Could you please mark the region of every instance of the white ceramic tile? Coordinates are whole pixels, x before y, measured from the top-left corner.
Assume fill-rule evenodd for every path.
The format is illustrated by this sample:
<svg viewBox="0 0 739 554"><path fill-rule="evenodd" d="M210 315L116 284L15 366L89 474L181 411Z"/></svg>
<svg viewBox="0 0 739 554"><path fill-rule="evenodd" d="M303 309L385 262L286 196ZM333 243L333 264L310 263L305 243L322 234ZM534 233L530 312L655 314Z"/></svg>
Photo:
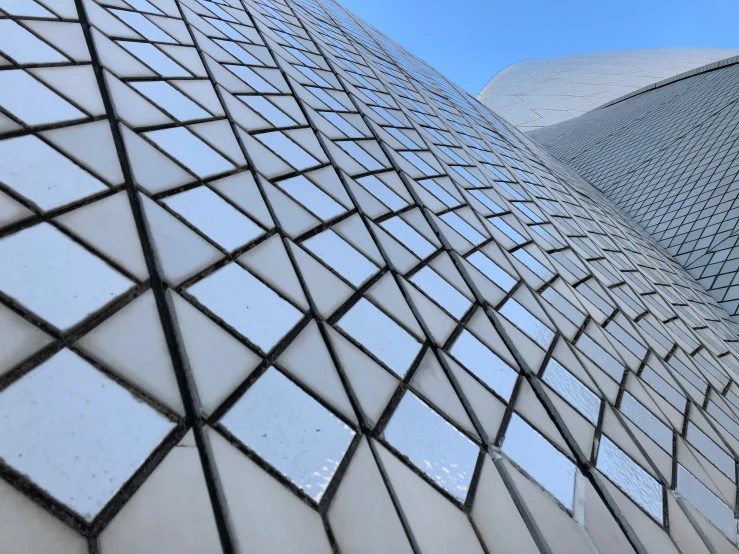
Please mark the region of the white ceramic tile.
<svg viewBox="0 0 739 554"><path fill-rule="evenodd" d="M440 217L442 219L473 244L478 244L484 241L485 237L457 214L453 212L448 212Z"/></svg>
<svg viewBox="0 0 739 554"><path fill-rule="evenodd" d="M293 254L295 260L306 286L319 314L327 318L332 314L350 297L354 290L316 260L303 249L290 243L288 245Z"/></svg>
<svg viewBox="0 0 739 554"><path fill-rule="evenodd" d="M410 281L416 284L450 313L458 319L464 315L471 305L469 300L431 268L426 266L412 276Z"/></svg>
<svg viewBox="0 0 739 554"><path fill-rule="evenodd" d="M54 18L56 16L32 0L0 0L0 9L13 16L40 17Z"/></svg>
<svg viewBox="0 0 739 554"><path fill-rule="evenodd" d="M378 445L377 447L380 459L421 552L425 554L447 554L451 552L463 552L467 554L482 554L483 550L466 515L419 477L386 449Z"/></svg>
<svg viewBox="0 0 739 554"><path fill-rule="evenodd" d="M462 502L466 499L479 451L478 447L412 393L408 392L400 402L384 431L384 438L437 484Z"/></svg>
<svg viewBox="0 0 739 554"><path fill-rule="evenodd" d="M689 442L695 446L697 450L707 458L728 477L733 480L735 479L735 463L733 458L692 422L688 422L686 436ZM658 421L650 421L655 428ZM666 444L667 434L663 440ZM664 433L664 429L660 430Z"/></svg>
<svg viewBox="0 0 739 554"><path fill-rule="evenodd" d="M4 373L42 348L52 342L52 338L29 322L4 306L0 305L0 376Z"/></svg>
<svg viewBox="0 0 739 554"><path fill-rule="evenodd" d="M86 520L91 521L173 427L173 423L136 398L71 351L64 349L0 393L0 455L6 462Z"/></svg>
<svg viewBox="0 0 739 554"><path fill-rule="evenodd" d="M257 135L256 138L262 143L298 170L302 170L314 166L318 164L317 160L295 143L290 140L281 132L276 131Z"/></svg>
<svg viewBox="0 0 739 554"><path fill-rule="evenodd" d="M277 234L250 249L237 259L252 272L263 279L277 291L283 294L304 310L309 310L309 305L302 288L281 236Z"/></svg>
<svg viewBox="0 0 739 554"><path fill-rule="evenodd" d="M0 289L39 316L61 330L67 330L132 287L133 283L129 280L47 223L41 223L0 240L0 259L6 261L0 267Z"/></svg>
<svg viewBox="0 0 739 554"><path fill-rule="evenodd" d="M435 251L435 247L400 217L397 216L381 222L381 226L390 233L415 254L420 258L424 259Z"/></svg>
<svg viewBox="0 0 739 554"><path fill-rule="evenodd" d="M277 89L251 69L248 67L240 65L228 65L227 63L226 67L256 91L262 93L272 93L277 92Z"/></svg>
<svg viewBox="0 0 739 554"><path fill-rule="evenodd" d="M109 121L104 120L89 123L54 129L42 133L43 137L47 139L68 156L96 173L112 185L118 185L123 183L123 176L114 140L112 135Z"/></svg>
<svg viewBox="0 0 739 554"><path fill-rule="evenodd" d="M361 552L365 554L410 554L412 550L375 462L367 439L362 439L343 478L329 511L329 519L338 544L342 552Z"/></svg>
<svg viewBox="0 0 739 554"><path fill-rule="evenodd" d="M37 553L51 552L61 554L88 554L87 541L81 536L29 499L25 495L0 479L0 532L4 551L10 554Z"/></svg>
<svg viewBox="0 0 739 554"><path fill-rule="evenodd" d="M199 176L203 178L235 169L234 165L214 150L194 134L182 126L145 133L145 135L175 159Z"/></svg>
<svg viewBox="0 0 739 554"><path fill-rule="evenodd" d="M239 98L253 109L258 112L272 124L276 127L288 127L296 125L296 122L283 112L276 107L268 100L262 96L252 96L240 95ZM244 57L250 55L233 43L225 41L221 41L222 46L232 45L230 49L238 49Z"/></svg>
<svg viewBox="0 0 739 554"><path fill-rule="evenodd" d="M736 534L736 524L732 510L680 464L677 465L677 491L687 499L692 504L710 521L724 533L728 537L733 541Z"/></svg>
<svg viewBox="0 0 739 554"><path fill-rule="evenodd" d="M405 375L420 349L421 345L416 339L366 299L361 298L336 324L366 348L401 378Z"/></svg>
<svg viewBox="0 0 739 554"><path fill-rule="evenodd" d="M147 291L110 317L79 340L76 344L110 370L184 417L184 408L171 359L162 327L153 292Z"/></svg>
<svg viewBox="0 0 739 554"><path fill-rule="evenodd" d="M357 424L356 415L325 343L317 322L313 319L290 344L277 360L281 367L348 419Z"/></svg>
<svg viewBox="0 0 739 554"><path fill-rule="evenodd" d="M600 408L600 402L599 398L560 364L554 358L550 358L543 377L543 380L559 393L562 397L570 403L594 425L597 425Z"/></svg>
<svg viewBox="0 0 739 554"><path fill-rule="evenodd" d="M112 260L141 280L145 280L149 275L140 240L127 194L123 192L118 193L59 216L55 220L85 242L104 253Z"/></svg>
<svg viewBox="0 0 739 554"><path fill-rule="evenodd" d="M544 349L548 349L554 337L554 332L546 325L538 319L519 303L511 298L498 311L512 322Z"/></svg>
<svg viewBox="0 0 739 554"><path fill-rule="evenodd" d="M119 41L117 43L127 50L158 73L164 77L191 77L190 73L158 49L153 45L148 43L125 41Z"/></svg>
<svg viewBox="0 0 739 554"><path fill-rule="evenodd" d="M313 213L324 221L338 216L345 212L346 210L318 187L302 176L299 176L279 182L278 186Z"/></svg>
<svg viewBox="0 0 739 554"><path fill-rule="evenodd" d="M192 373L198 397L205 412L209 414L221 404L226 398L251 372L261 362L261 358L178 295L172 293L171 298L177 320L178 328L189 367Z"/></svg>
<svg viewBox="0 0 739 554"><path fill-rule="evenodd" d="M367 169L373 171L383 169L383 165L377 161L374 157L370 156L365 150L356 143L352 141L342 141L335 143L339 146L348 154Z"/></svg>
<svg viewBox="0 0 739 554"><path fill-rule="evenodd" d="M199 187L165 198L163 203L182 216L215 242L227 250L231 251L255 239L264 233L264 230L207 187Z"/></svg>
<svg viewBox="0 0 739 554"><path fill-rule="evenodd" d="M585 529L599 550L600 554L636 554L625 535L619 528L618 524L599 495L592 483L583 479L585 488L584 497L584 508ZM673 532L676 527L683 528L682 522L678 520L676 514L672 514ZM681 531L677 531L674 535L678 544L680 544ZM685 529L686 534L690 534L691 530Z"/></svg>
<svg viewBox="0 0 739 554"><path fill-rule="evenodd" d="M407 202L399 196L379 179L373 175L371 175L357 180L364 188L389 208L394 211L399 210L407 206Z"/></svg>
<svg viewBox="0 0 739 554"><path fill-rule="evenodd" d="M481 252L477 250L466 259L471 263L487 277L507 292L516 284L516 280Z"/></svg>
<svg viewBox="0 0 739 554"><path fill-rule="evenodd" d="M209 113L165 81L143 81L132 83L132 86L142 94L158 105L174 117L183 122L193 120L204 119L212 117Z"/></svg>
<svg viewBox="0 0 739 554"><path fill-rule="evenodd" d="M57 208L99 192L107 190L103 183L33 135L27 135L0 141L0 181L30 200L44 211Z"/></svg>
<svg viewBox="0 0 739 554"><path fill-rule="evenodd" d="M109 12L113 13L148 40L154 42L175 43L174 39L165 33L145 17L139 13L123 10L110 9Z"/></svg>
<svg viewBox="0 0 739 554"><path fill-rule="evenodd" d="M0 191L0 227L6 226L31 216L34 214L30 210L6 194Z"/></svg>
<svg viewBox="0 0 739 554"><path fill-rule="evenodd" d="M332 230L329 229L306 240L303 245L350 282L354 287L359 287L378 271L377 267Z"/></svg>
<svg viewBox="0 0 739 554"><path fill-rule="evenodd" d="M502 446L502 451L521 467L565 506L569 509L573 509L576 466L543 437L539 432L522 419L519 415L514 413L509 423Z"/></svg>
<svg viewBox="0 0 739 554"><path fill-rule="evenodd" d="M140 12L161 15L164 13L151 4L151 3L146 0L128 0L126 3L136 10Z"/></svg>
<svg viewBox="0 0 739 554"><path fill-rule="evenodd" d="M651 413L632 396L626 391L621 399L620 411L625 415L647 434L668 453L672 454L673 442L673 435L671 430L655 416Z"/></svg>
<svg viewBox="0 0 739 554"><path fill-rule="evenodd" d="M105 109L93 70L90 65L80 65L76 66L44 67L28 70L43 81L58 93L63 94L81 108L93 115L105 115Z"/></svg>
<svg viewBox="0 0 739 554"><path fill-rule="evenodd" d="M510 399L517 377L517 373L473 335L469 331L463 330L449 352L469 370L505 400Z"/></svg>
<svg viewBox="0 0 739 554"><path fill-rule="evenodd" d="M165 278L173 283L177 284L203 270L223 257L222 253L164 209L146 196L139 194L152 238L153 245L155 250Z"/></svg>
<svg viewBox="0 0 739 554"><path fill-rule="evenodd" d="M12 20L8 19L0 20L0 50L20 64L35 64L68 62L68 60L57 51L46 44Z"/></svg>
<svg viewBox="0 0 739 554"><path fill-rule="evenodd" d="M57 95L50 89L23 70L12 70L0 72L0 105L19 119L30 126L62 122L86 118L85 114Z"/></svg>
<svg viewBox="0 0 739 554"><path fill-rule="evenodd" d="M326 328L335 352L345 374L350 387L352 388L364 421L371 427L376 425L398 385L398 380L390 372L385 370L376 362L332 328L327 326Z"/></svg>
<svg viewBox="0 0 739 554"><path fill-rule="evenodd" d="M216 433L210 431L212 450L228 510L228 517L236 539L238 552L260 554L331 554L333 551L328 541L320 515L257 465Z"/></svg>
<svg viewBox="0 0 739 554"><path fill-rule="evenodd" d="M128 554L132 552L143 554L200 554L206 552L216 554L221 552L220 541L193 433L189 431L185 437L172 449L103 531L99 539L101 552L105 554Z"/></svg>
<svg viewBox="0 0 739 554"><path fill-rule="evenodd" d="M475 429L450 381L441 365L432 351L428 350L424 355L418 367L413 376L411 383L413 390L419 392L421 397L428 400L440 413L444 414L464 430L477 437Z"/></svg>
<svg viewBox="0 0 739 554"><path fill-rule="evenodd" d="M536 483L524 475L506 459L503 459L503 465L512 483L534 521L544 540L553 554L593 554L593 550L588 540L584 535L578 523L568 512L564 510Z"/></svg>
<svg viewBox="0 0 739 554"><path fill-rule="evenodd" d="M270 351L302 317L302 313L241 267L232 263L222 268L187 289L196 299L240 333L266 352Z"/></svg>
<svg viewBox="0 0 739 554"><path fill-rule="evenodd" d="M472 510L472 516L489 550L503 554L536 554L540 552L492 460L486 456L484 460Z"/></svg>
<svg viewBox="0 0 739 554"><path fill-rule="evenodd" d="M603 435L600 440L598 453L597 468L602 472L657 521L662 523L663 517L663 501L662 488L659 483L638 465L610 440L607 436Z"/></svg>
<svg viewBox="0 0 739 554"><path fill-rule="evenodd" d="M269 368L221 420L222 424L240 440L283 474L318 503L323 495L355 434L351 429L274 368Z"/></svg>

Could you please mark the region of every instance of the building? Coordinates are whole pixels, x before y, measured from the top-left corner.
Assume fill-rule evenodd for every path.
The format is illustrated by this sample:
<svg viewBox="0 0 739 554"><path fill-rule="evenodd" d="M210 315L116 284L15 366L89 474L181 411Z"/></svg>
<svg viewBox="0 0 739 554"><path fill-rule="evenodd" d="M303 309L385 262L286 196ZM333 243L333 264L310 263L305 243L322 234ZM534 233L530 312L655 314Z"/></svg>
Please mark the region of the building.
<svg viewBox="0 0 739 554"><path fill-rule="evenodd" d="M202 554L206 553L708 553L736 551L736 454L739 450L739 326L684 268L594 186L525 135L394 42L331 0L99 0L0 1L0 205L0 542L5 552Z"/></svg>
<svg viewBox="0 0 739 554"><path fill-rule="evenodd" d="M531 132L530 136L607 195L677 260L735 319L739 313L739 226L739 179L738 108L739 58L735 57L672 78L641 89L577 118Z"/></svg>
<svg viewBox="0 0 739 554"><path fill-rule="evenodd" d="M739 54L739 49L681 48L661 48L591 53L522 61L505 68L492 78L479 95L479 100L524 132L532 131L571 119L638 89L702 66Z"/></svg>

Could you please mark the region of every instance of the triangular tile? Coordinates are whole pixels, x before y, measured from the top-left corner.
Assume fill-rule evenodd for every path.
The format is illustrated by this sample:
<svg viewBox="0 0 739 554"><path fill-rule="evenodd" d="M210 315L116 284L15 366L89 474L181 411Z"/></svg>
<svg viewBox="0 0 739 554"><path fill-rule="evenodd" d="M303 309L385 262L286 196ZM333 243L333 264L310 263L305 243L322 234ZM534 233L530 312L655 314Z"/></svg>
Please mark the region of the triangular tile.
<svg viewBox="0 0 739 554"><path fill-rule="evenodd" d="M379 244L384 250L396 270L404 274L418 264L419 260L404 247L394 238L378 226L372 225L373 230Z"/></svg>
<svg viewBox="0 0 739 554"><path fill-rule="evenodd" d="M331 327L327 327L328 335L344 372L364 414L366 424L373 428L381 416L397 387L398 380Z"/></svg>
<svg viewBox="0 0 739 554"><path fill-rule="evenodd" d="M140 194L144 211L155 249L165 277L174 284L178 284L219 260L223 255L202 238L153 201Z"/></svg>
<svg viewBox="0 0 739 554"><path fill-rule="evenodd" d="M147 291L80 339L77 343L82 349L129 382L160 401L179 414L184 416L184 408L155 300L153 292Z"/></svg>
<svg viewBox="0 0 739 554"><path fill-rule="evenodd" d="M502 554L539 554L540 552L529 532L525 522L518 510L493 462L489 457L485 457L472 510L472 515L483 539L492 551L498 551Z"/></svg>
<svg viewBox="0 0 739 554"><path fill-rule="evenodd" d="M93 115L102 115L106 113L93 70L89 65L76 66L36 68L28 71L40 79L53 89L67 97L81 108Z"/></svg>
<svg viewBox="0 0 739 554"><path fill-rule="evenodd" d="M140 127L148 127L173 123L173 121L160 110L122 82L110 74L106 72L106 80L116 112L122 121L133 128Z"/></svg>
<svg viewBox="0 0 739 554"><path fill-rule="evenodd" d="M97 51L103 66L114 74L120 77L132 77L136 76L145 77L152 77L156 75L153 72L125 50L102 33L93 27L92 32Z"/></svg>
<svg viewBox="0 0 739 554"><path fill-rule="evenodd" d="M292 252L316 308L323 317L328 317L351 296L353 290L301 248L289 241L288 245Z"/></svg>
<svg viewBox="0 0 739 554"><path fill-rule="evenodd" d="M495 441L506 410L506 405L488 390L469 373L449 357L444 356L465 397L468 401L477 418L488 437L488 440L492 445Z"/></svg>
<svg viewBox="0 0 739 554"><path fill-rule="evenodd" d="M0 377L10 369L53 341L51 337L4 306L0 305Z"/></svg>
<svg viewBox="0 0 739 554"><path fill-rule="evenodd" d="M419 338L423 336L423 331L418 323L395 280L391 272L387 272L367 291L366 296L370 298L387 313L411 331Z"/></svg>
<svg viewBox="0 0 739 554"><path fill-rule="evenodd" d="M230 520L237 544L250 551L264 553L300 554L309 552L313 554L331 554L332 550L325 533L320 515L217 433L209 430L208 435ZM269 503L264 504L264 499L269 499Z"/></svg>
<svg viewBox="0 0 739 554"><path fill-rule="evenodd" d="M184 184L193 181L194 177L155 148L138 135L121 124L120 126L129 161L135 182L147 191L155 194Z"/></svg>
<svg viewBox="0 0 739 554"><path fill-rule="evenodd" d="M290 236L295 237L319 225L320 221L295 202L288 196L268 182L263 180L262 185L266 196L270 203L281 226Z"/></svg>
<svg viewBox="0 0 739 554"><path fill-rule="evenodd" d="M179 333L198 396L205 413L210 414L223 402L232 391L248 377L261 361L260 357L236 339L184 299L169 290L169 294L177 320Z"/></svg>
<svg viewBox="0 0 739 554"><path fill-rule="evenodd" d="M268 229L274 227L274 222L270 214L267 206L250 172L243 172L211 182L210 186L222 194Z"/></svg>
<svg viewBox="0 0 739 554"><path fill-rule="evenodd" d="M87 540L56 518L49 512L4 481L0 480L0 519L3 531L3 547L7 552L20 553L43 552L53 552L61 554L84 554L88 552Z"/></svg>
<svg viewBox="0 0 739 554"><path fill-rule="evenodd" d="M72 158L104 178L110 185L117 185L123 182L123 177L118 156L110 129L108 120L47 131L41 134Z"/></svg>
<svg viewBox="0 0 739 554"><path fill-rule="evenodd" d="M464 552L470 554L483 554L483 550L467 516L417 475L381 445L377 445L380 460L385 469L392 487L401 506L418 545L425 554L446 554L450 552ZM438 521L444 521L444 526L438 525Z"/></svg>
<svg viewBox="0 0 739 554"><path fill-rule="evenodd" d="M33 212L0 190L0 228L11 224L26 218L32 216Z"/></svg>
<svg viewBox="0 0 739 554"><path fill-rule="evenodd" d="M412 378L410 385L419 394L454 421L463 429L476 436L474 427L457 395L438 361L430 349L425 354Z"/></svg>
<svg viewBox="0 0 739 554"><path fill-rule="evenodd" d="M343 552L361 552L365 554L411 554L412 550L407 537L399 520L366 438L362 438L329 510L328 516L338 543Z"/></svg>
<svg viewBox="0 0 739 554"><path fill-rule="evenodd" d="M120 192L59 216L55 219L64 227L123 267L140 280L145 280L148 276L148 271L135 222L131 211L128 197L125 192Z"/></svg>
<svg viewBox="0 0 739 554"><path fill-rule="evenodd" d="M259 142L243 131L239 127L238 131L245 146L258 171L268 178L273 178L285 174L293 172L293 169Z"/></svg>
<svg viewBox="0 0 739 554"><path fill-rule="evenodd" d="M167 552L221 552L220 540L200 459L192 430L181 440L167 455L102 532L99 539L101 551L111 554L126 554L132 552L151 554Z"/></svg>
<svg viewBox="0 0 739 554"><path fill-rule="evenodd" d="M315 393L347 418L356 423L356 415L322 337L317 324L313 319L290 344L276 361Z"/></svg>
<svg viewBox="0 0 739 554"><path fill-rule="evenodd" d="M291 263L281 237L279 235L275 235L245 253L237 259L249 268L252 272L261 277L277 290L292 300L307 312L309 306L301 287L300 283Z"/></svg>
<svg viewBox="0 0 739 554"><path fill-rule="evenodd" d="M246 165L246 160L235 138L230 124L225 120L216 121L196 124L188 127L213 147L232 160L238 165Z"/></svg>
<svg viewBox="0 0 739 554"><path fill-rule="evenodd" d="M457 322L413 286L405 283L404 286L411 301L417 309L421 319L425 322L432 336L438 345L443 345L457 326Z"/></svg>

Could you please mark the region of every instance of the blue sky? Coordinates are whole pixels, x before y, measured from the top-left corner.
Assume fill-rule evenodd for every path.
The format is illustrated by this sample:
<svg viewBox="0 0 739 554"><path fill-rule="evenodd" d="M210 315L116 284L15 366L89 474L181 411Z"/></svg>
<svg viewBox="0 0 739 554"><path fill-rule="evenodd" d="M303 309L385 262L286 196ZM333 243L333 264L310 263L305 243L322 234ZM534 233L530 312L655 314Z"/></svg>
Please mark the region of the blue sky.
<svg viewBox="0 0 739 554"><path fill-rule="evenodd" d="M665 47L739 47L739 0L424 0L339 0L349 9L381 30L470 92L476 95L493 75L508 65L526 59L621 49Z"/></svg>

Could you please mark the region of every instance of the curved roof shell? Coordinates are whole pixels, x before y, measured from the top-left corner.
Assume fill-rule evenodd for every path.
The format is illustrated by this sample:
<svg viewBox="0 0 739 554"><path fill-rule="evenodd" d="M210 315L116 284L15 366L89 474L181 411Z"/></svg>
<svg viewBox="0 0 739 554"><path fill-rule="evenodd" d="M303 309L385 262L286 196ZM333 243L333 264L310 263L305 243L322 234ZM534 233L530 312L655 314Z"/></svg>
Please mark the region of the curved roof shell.
<svg viewBox="0 0 739 554"><path fill-rule="evenodd" d="M640 88L689 70L729 57L739 55L739 49L699 48L668 48L615 51L584 54L543 59L526 60L507 67L493 77L478 96L479 100L523 131L544 127L576 117L607 102Z"/></svg>

